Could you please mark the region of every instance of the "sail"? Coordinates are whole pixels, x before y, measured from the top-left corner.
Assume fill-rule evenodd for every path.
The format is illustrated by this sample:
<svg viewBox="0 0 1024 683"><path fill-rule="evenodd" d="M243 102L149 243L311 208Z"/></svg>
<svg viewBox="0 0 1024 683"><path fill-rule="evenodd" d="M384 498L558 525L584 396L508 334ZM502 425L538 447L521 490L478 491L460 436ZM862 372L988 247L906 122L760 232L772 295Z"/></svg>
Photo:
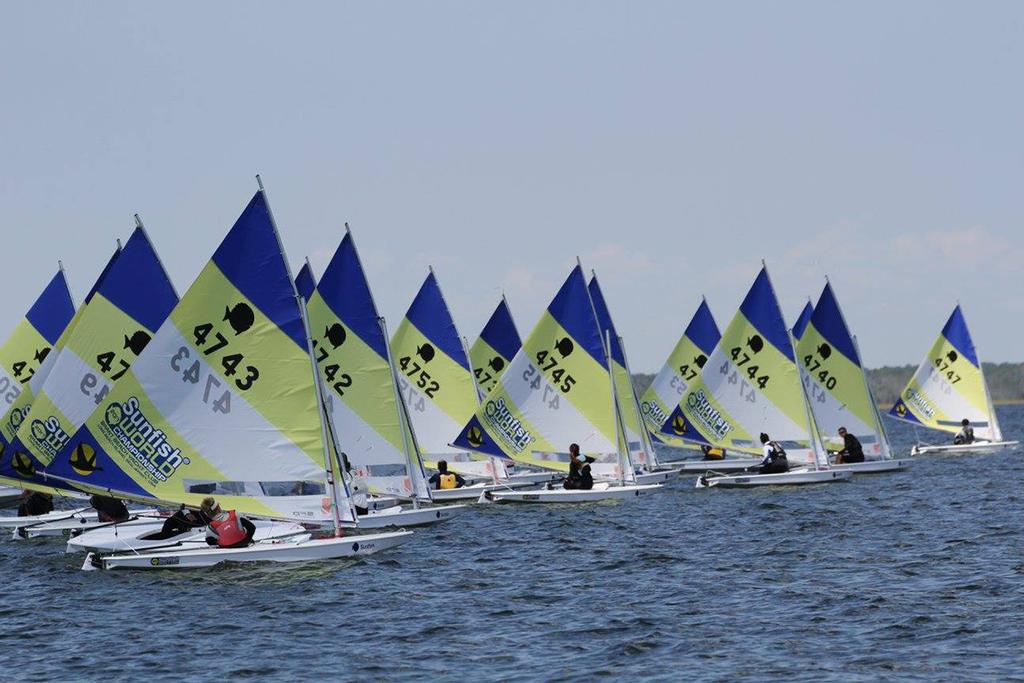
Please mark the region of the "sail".
<svg viewBox="0 0 1024 683"><path fill-rule="evenodd" d="M64 331L75 315L75 309L63 269L59 269L33 304L0 348L0 395L4 412L0 426L0 471L10 476L21 472L30 477L33 472L31 461L26 457L13 458L14 453L7 448L31 407L31 398L25 401L23 395L30 391L28 385L38 373L41 379L46 372L40 372ZM4 481L14 486L20 483Z"/></svg>
<svg viewBox="0 0 1024 683"><path fill-rule="evenodd" d="M969 419L974 429L976 438L995 441L1002 440L1002 435L992 409L980 363L961 308L957 304L929 352L889 413L893 417L934 429L954 433L960 430L962 419Z"/></svg>
<svg viewBox="0 0 1024 683"><path fill-rule="evenodd" d="M799 341L802 337L804 332L814 313L814 308L809 300L805 304L792 328L792 334L795 340Z"/></svg>
<svg viewBox="0 0 1024 683"><path fill-rule="evenodd" d="M412 429L425 460L468 460L467 450L449 445L464 424L475 413L479 403L477 390L463 343L442 294L435 275L431 270L391 339L392 358L399 377L399 386L411 419Z"/></svg>
<svg viewBox="0 0 1024 683"><path fill-rule="evenodd" d="M588 288L602 334L609 347L612 374L615 384L615 392L619 415L624 432L630 460L634 466L649 467L652 463L652 458L648 448L644 424L634 390L622 341L618 335L595 273L591 278Z"/></svg>
<svg viewBox="0 0 1024 683"><path fill-rule="evenodd" d="M314 339L314 349L326 397L325 407L331 419L338 447L357 475L365 478L369 493L429 499L422 470L398 400L395 375L389 363L387 339L351 234L347 232L319 282L308 304L309 322Z"/></svg>
<svg viewBox="0 0 1024 683"><path fill-rule="evenodd" d="M762 268L753 285L698 376L693 380L662 428L663 432L700 443L753 453L760 452L759 433L764 432L786 449L791 462L816 462L825 466L824 453L811 431L809 415L791 341L766 269Z"/></svg>
<svg viewBox="0 0 1024 683"><path fill-rule="evenodd" d="M125 374L133 361L139 355L178 301L173 287L143 229L139 226L105 271L61 341L60 351L33 403L31 412L18 431L10 447L17 453L28 454L35 468L45 468L66 445L71 437L108 394L112 385Z"/></svg>
<svg viewBox="0 0 1024 683"><path fill-rule="evenodd" d="M583 453L596 459L595 473L616 477L625 475L620 468L618 425L613 409L611 383L600 332L581 267L576 265L493 389L453 442L456 446L525 463L562 471L568 471L568 445L577 442Z"/></svg>
<svg viewBox="0 0 1024 683"><path fill-rule="evenodd" d="M316 287L316 282L310 264L307 262L303 264L295 278L295 285L298 292L308 304Z"/></svg>
<svg viewBox="0 0 1024 683"><path fill-rule="evenodd" d="M703 297L699 306L667 360L641 398L640 405L648 431L661 442L674 447L694 447L674 434L666 434L660 430L670 414L691 383L696 380L721 337L718 327L706 301Z"/></svg>
<svg viewBox="0 0 1024 683"><path fill-rule="evenodd" d="M332 520L332 501L326 489L326 458L321 419L300 305L262 189L257 192L178 305L47 471L88 490L103 489L125 497L199 505L205 495L215 495L223 507L258 516L315 521Z"/></svg>
<svg viewBox="0 0 1024 683"><path fill-rule="evenodd" d="M811 315L803 325L796 347L797 362L816 424L825 442L834 450L842 450L842 440L836 433L843 426L860 441L867 459L874 460L892 457L873 401L870 394L864 369L859 354L831 286L827 282ZM798 335L794 325L794 338Z"/></svg>
<svg viewBox="0 0 1024 683"><path fill-rule="evenodd" d="M522 343L504 295L470 349L469 356L480 394L481 400L495 387L501 374L521 347Z"/></svg>

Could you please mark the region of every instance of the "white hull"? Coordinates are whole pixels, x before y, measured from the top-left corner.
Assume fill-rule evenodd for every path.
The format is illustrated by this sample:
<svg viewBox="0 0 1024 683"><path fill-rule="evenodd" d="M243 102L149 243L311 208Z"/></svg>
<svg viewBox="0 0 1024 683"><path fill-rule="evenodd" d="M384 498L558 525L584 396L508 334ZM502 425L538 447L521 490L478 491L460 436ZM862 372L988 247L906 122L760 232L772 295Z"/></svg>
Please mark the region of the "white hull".
<svg viewBox="0 0 1024 683"><path fill-rule="evenodd" d="M21 538L61 537L76 532L80 532L99 527L104 527L112 523L99 521L98 514L94 511L86 513L52 521L21 527L15 530L14 537ZM159 513L154 508L136 511L131 511L131 516L128 521L120 523L121 526L147 525Z"/></svg>
<svg viewBox="0 0 1024 683"><path fill-rule="evenodd" d="M912 455L933 454L957 454L988 453L1015 447L1019 444L1019 441L998 441L996 442L976 442L969 444L962 444L958 445L954 444L934 445L918 444L912 447L911 452Z"/></svg>
<svg viewBox="0 0 1024 683"><path fill-rule="evenodd" d="M683 461L674 463L674 466L678 467L682 473L697 473L710 471L719 472L735 472L744 470L758 465L759 460L754 458L738 458L734 459L714 460L703 460Z"/></svg>
<svg viewBox="0 0 1024 683"><path fill-rule="evenodd" d="M663 483L673 479L677 478L682 470L678 468L673 469L664 469L641 473L635 475L636 484L643 485L659 483Z"/></svg>
<svg viewBox="0 0 1024 683"><path fill-rule="evenodd" d="M481 502L554 503L582 503L620 499L628 499L637 497L643 493L653 492L662 488L661 484L645 485L617 486L598 483L590 490L564 489L560 488L525 491L497 491L484 493L481 498Z"/></svg>
<svg viewBox="0 0 1024 683"><path fill-rule="evenodd" d="M396 506L377 511L371 511L366 515L359 515L357 529L378 529L391 527L398 528L429 525L447 521L464 512L469 508L465 505L446 505L442 506L425 506L418 509ZM346 524L346 527L354 525Z"/></svg>
<svg viewBox="0 0 1024 683"><path fill-rule="evenodd" d="M258 543L245 548L233 549L209 548L167 550L144 553L131 553L99 556L89 553L82 570L105 569L177 569L210 567L226 562L306 562L359 557L389 549L411 540L413 533L403 531L390 533L339 538L309 539Z"/></svg>
<svg viewBox="0 0 1024 683"><path fill-rule="evenodd" d="M4 486L0 486L0 507L6 507L17 506L18 503L21 496L22 490L18 488Z"/></svg>
<svg viewBox="0 0 1024 683"><path fill-rule="evenodd" d="M30 526L35 524L46 523L69 518L73 516L89 519L96 519L97 513L90 507L84 507L68 510L57 510L43 515L35 516L8 516L0 517L0 529L9 529Z"/></svg>
<svg viewBox="0 0 1024 683"><path fill-rule="evenodd" d="M852 476L852 472L829 469L822 470L798 469L783 473L771 474L748 474L713 477L702 476L697 479L696 488L716 487L727 488L750 488L762 486L800 485L831 483L842 481L848 481Z"/></svg>
<svg viewBox="0 0 1024 683"><path fill-rule="evenodd" d="M507 483L495 484L476 484L454 489L440 490L431 490L430 495L435 502L462 501L475 501L479 499L481 493L488 490L509 490L530 487L536 484L530 481L511 481Z"/></svg>
<svg viewBox="0 0 1024 683"><path fill-rule="evenodd" d="M850 471L856 474L880 473L904 470L912 464L912 459L891 459L868 461L858 463L832 464L829 469L841 471Z"/></svg>
<svg viewBox="0 0 1024 683"><path fill-rule="evenodd" d="M71 538L67 543L66 552L71 553L89 550L109 553L131 551L143 551L171 547L180 544L189 544L205 547L206 526L182 532L170 538L162 539L152 539L146 538L162 531L163 520L152 520L148 519L139 524L116 524L90 530ZM272 537L279 538L303 533L304 529L300 524L263 520L252 520L257 529L254 535L254 541L262 541Z"/></svg>
<svg viewBox="0 0 1024 683"><path fill-rule="evenodd" d="M545 483L565 475L554 471L540 471L538 472L525 472L511 475L507 481L511 482Z"/></svg>

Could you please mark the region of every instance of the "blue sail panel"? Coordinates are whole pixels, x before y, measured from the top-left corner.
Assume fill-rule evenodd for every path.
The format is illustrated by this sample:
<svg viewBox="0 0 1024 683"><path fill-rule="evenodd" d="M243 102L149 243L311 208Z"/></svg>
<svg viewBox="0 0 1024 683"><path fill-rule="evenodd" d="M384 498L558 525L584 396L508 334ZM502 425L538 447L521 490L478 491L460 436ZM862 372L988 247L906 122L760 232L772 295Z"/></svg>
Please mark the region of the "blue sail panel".
<svg viewBox="0 0 1024 683"><path fill-rule="evenodd" d="M833 347L838 350L848 359L859 367L861 363L850 333L846 325L838 303L830 284L827 282L815 307L811 320L815 328Z"/></svg>
<svg viewBox="0 0 1024 683"><path fill-rule="evenodd" d="M610 354L613 360L621 366L625 368L625 359L611 315L596 277L594 275L589 282L588 288L603 338L607 337L610 342Z"/></svg>
<svg viewBox="0 0 1024 683"><path fill-rule="evenodd" d="M55 344L63 331L74 315L75 309L63 270L59 270L54 276L29 310L26 317L31 324L51 345Z"/></svg>
<svg viewBox="0 0 1024 683"><path fill-rule="evenodd" d="M295 279L296 290L303 297L304 301L308 303L312 295L316 288L316 283L310 266L308 262L303 264Z"/></svg>
<svg viewBox="0 0 1024 683"><path fill-rule="evenodd" d="M602 367L607 368L600 328L594 314L582 268L576 265L548 307L548 312Z"/></svg>
<svg viewBox="0 0 1024 683"><path fill-rule="evenodd" d="M406 318L432 343L439 348L449 357L468 371L472 371L456 327L446 304L434 273L431 270L406 313Z"/></svg>
<svg viewBox="0 0 1024 683"><path fill-rule="evenodd" d="M387 359L388 355L385 337L379 323L379 314L375 306L351 233L346 233L330 262L317 285L317 289L326 304L342 323L352 331L382 358Z"/></svg>
<svg viewBox="0 0 1024 683"><path fill-rule="evenodd" d="M694 342L705 355L710 356L721 337L719 329L706 301L703 298L700 304L684 333L690 340Z"/></svg>
<svg viewBox="0 0 1024 683"><path fill-rule="evenodd" d="M961 356L969 360L977 368L979 363L974 345L961 309L958 303L942 330L942 334L957 350Z"/></svg>
<svg viewBox="0 0 1024 683"><path fill-rule="evenodd" d="M522 343L507 303L503 297L487 322L480 335L485 342L505 359L512 359L521 347Z"/></svg>
<svg viewBox="0 0 1024 683"><path fill-rule="evenodd" d="M767 272L767 268L762 268L755 281L741 305L740 310L749 322L774 346L792 362L795 358L787 329Z"/></svg>
<svg viewBox="0 0 1024 683"><path fill-rule="evenodd" d="M807 326L810 322L814 312L814 309L809 301L804 306L794 325L793 324L792 332L795 339L800 340L802 337Z"/></svg>
<svg viewBox="0 0 1024 683"><path fill-rule="evenodd" d="M178 302L173 286L144 230L137 227L122 250L117 262L102 278L97 290L114 305L150 330L157 330Z"/></svg>

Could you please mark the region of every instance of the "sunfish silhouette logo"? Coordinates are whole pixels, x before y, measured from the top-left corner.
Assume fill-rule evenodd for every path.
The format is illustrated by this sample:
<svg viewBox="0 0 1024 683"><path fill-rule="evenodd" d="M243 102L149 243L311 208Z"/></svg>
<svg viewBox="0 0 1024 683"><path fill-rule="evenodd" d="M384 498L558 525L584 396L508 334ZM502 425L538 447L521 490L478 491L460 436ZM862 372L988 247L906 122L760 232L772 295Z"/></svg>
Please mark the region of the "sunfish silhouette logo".
<svg viewBox="0 0 1024 683"><path fill-rule="evenodd" d="M96 468L97 459L95 450L90 445L83 442L77 445L73 451L70 459L70 463L74 471L78 474L84 476L89 476L100 468Z"/></svg>
<svg viewBox="0 0 1024 683"><path fill-rule="evenodd" d="M956 362L958 358L958 354L954 350L950 350L946 355L949 360L951 363Z"/></svg>
<svg viewBox="0 0 1024 683"><path fill-rule="evenodd" d="M28 453L19 451L15 453L12 459L12 467L17 474L26 477L32 477L35 473L35 469L31 459Z"/></svg>
<svg viewBox="0 0 1024 683"><path fill-rule="evenodd" d="M555 342L554 347L563 358L568 357L574 350L574 345L571 339L565 337Z"/></svg>
<svg viewBox="0 0 1024 683"><path fill-rule="evenodd" d="M336 349L346 342L347 334L343 326L339 323L334 323L325 329L325 335L332 348Z"/></svg>
<svg viewBox="0 0 1024 683"><path fill-rule="evenodd" d="M424 363L429 363L435 356L435 349L430 343L425 343L416 349L416 354L422 359Z"/></svg>
<svg viewBox="0 0 1024 683"><path fill-rule="evenodd" d="M707 358L705 354L701 354L694 358L694 362L699 368L703 368L707 362Z"/></svg>
<svg viewBox="0 0 1024 683"><path fill-rule="evenodd" d="M467 440L473 447L480 447L483 443L483 436L481 430L474 426L475 427L470 427L467 433Z"/></svg>
<svg viewBox="0 0 1024 683"><path fill-rule="evenodd" d="M42 363L48 355L51 349L50 347L44 347L44 348L37 350L34 355L34 359L39 363Z"/></svg>
<svg viewBox="0 0 1024 683"><path fill-rule="evenodd" d="M255 320L254 312L250 306L243 302L230 307L225 307L225 313L222 321L228 321L237 336L251 328Z"/></svg>
<svg viewBox="0 0 1024 683"><path fill-rule="evenodd" d="M895 409L898 416L902 417L906 415L907 409L904 403L901 401L896 404Z"/></svg>
<svg viewBox="0 0 1024 683"><path fill-rule="evenodd" d="M761 336L757 334L753 334L746 342L747 346L751 349L752 353L757 354L764 347L764 342Z"/></svg>
<svg viewBox="0 0 1024 683"><path fill-rule="evenodd" d="M496 356L489 361L488 362L488 366L495 372L499 372L505 367L505 362L500 356Z"/></svg>
<svg viewBox="0 0 1024 683"><path fill-rule="evenodd" d="M140 355L143 350L151 339L150 335L143 330L138 330L130 337L125 334L124 341L124 349L132 351L136 356Z"/></svg>
<svg viewBox="0 0 1024 683"><path fill-rule="evenodd" d="M674 432L680 435L684 434L687 430L686 423L684 419L681 415L677 415L673 417L672 427Z"/></svg>
<svg viewBox="0 0 1024 683"><path fill-rule="evenodd" d="M821 343L817 349L818 354L820 355L822 359L828 359L831 355L832 350L829 344L825 343Z"/></svg>

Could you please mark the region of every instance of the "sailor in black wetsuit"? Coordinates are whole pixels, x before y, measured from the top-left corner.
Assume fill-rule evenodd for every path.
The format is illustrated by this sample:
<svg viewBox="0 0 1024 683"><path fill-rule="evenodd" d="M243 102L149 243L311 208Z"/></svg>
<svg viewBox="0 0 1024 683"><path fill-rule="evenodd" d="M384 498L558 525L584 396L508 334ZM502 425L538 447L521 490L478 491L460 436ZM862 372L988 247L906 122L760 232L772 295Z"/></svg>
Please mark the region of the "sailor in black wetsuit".
<svg viewBox="0 0 1024 683"><path fill-rule="evenodd" d="M861 444L857 437L847 431L845 427L841 427L837 430L839 435L844 441L844 447L837 455L835 462L837 464L844 464L865 462L865 458Z"/></svg>
<svg viewBox="0 0 1024 683"><path fill-rule="evenodd" d="M160 532L146 536L144 540L166 540L188 531L207 526L211 520L200 510L189 510L183 505L176 512L165 520Z"/></svg>
<svg viewBox="0 0 1024 683"><path fill-rule="evenodd" d="M759 474L772 474L788 472L789 468L786 453L782 446L775 441L771 441L766 433L760 433L760 440L763 445L763 450L764 456L760 464L759 469Z"/></svg>
<svg viewBox="0 0 1024 683"><path fill-rule="evenodd" d="M954 445L972 444L975 440L974 432L969 420L965 418L961 421L962 429L954 436Z"/></svg>
<svg viewBox="0 0 1024 683"><path fill-rule="evenodd" d="M22 492L18 512L18 517L44 515L53 511L53 499L51 494L35 491L30 491L26 489Z"/></svg>
<svg viewBox="0 0 1024 683"><path fill-rule="evenodd" d="M90 504L98 513L98 518L100 522L123 522L129 520L129 512L123 501L112 497L96 495L92 495L89 500Z"/></svg>

